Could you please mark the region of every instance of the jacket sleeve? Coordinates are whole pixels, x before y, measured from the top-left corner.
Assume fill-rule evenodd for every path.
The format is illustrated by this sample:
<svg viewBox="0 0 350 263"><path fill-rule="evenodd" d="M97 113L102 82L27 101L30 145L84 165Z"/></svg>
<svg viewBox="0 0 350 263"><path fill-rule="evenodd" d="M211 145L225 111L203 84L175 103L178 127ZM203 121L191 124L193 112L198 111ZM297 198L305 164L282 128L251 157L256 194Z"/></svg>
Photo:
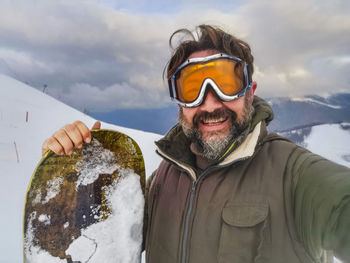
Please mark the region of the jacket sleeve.
<svg viewBox="0 0 350 263"><path fill-rule="evenodd" d="M332 162L299 147L294 154L298 155L292 169L293 181L293 189L292 194L294 218L298 236L310 255L316 260L320 258L324 250L332 250L336 257L345 262L350 262L350 169Z"/></svg>

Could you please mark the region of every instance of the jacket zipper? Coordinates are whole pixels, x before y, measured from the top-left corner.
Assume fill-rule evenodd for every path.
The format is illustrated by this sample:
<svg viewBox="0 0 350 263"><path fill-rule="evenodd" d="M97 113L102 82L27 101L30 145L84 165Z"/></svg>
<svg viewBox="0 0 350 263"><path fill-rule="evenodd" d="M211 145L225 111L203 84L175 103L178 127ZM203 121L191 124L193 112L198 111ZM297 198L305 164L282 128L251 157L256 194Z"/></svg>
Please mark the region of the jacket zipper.
<svg viewBox="0 0 350 263"><path fill-rule="evenodd" d="M216 165L208 168L201 173L198 177L196 181L192 180L192 186L190 196L189 206L187 212L185 220L185 224L184 235L182 245L182 257L181 261L182 263L186 263L187 251L187 247L189 231L189 227L190 219L193 207L193 203L197 186L199 182L209 171L219 167L220 168L222 168L233 165L237 163L245 160L249 158L250 157L244 157L239 159L238 159L231 163L226 165L220 166Z"/></svg>
<svg viewBox="0 0 350 263"><path fill-rule="evenodd" d="M190 201L188 210L186 215L185 224L184 236L182 246L182 258L181 262L184 263L185 263L186 259L186 251L188 235L189 221L193 205L193 201L195 193L196 185L196 181L193 181L192 183L192 187L190 197Z"/></svg>
<svg viewBox="0 0 350 263"><path fill-rule="evenodd" d="M192 185L190 197L189 205L186 216L185 221L185 227L183 240L182 245L182 258L181 262L184 263L186 262L187 250L187 246L189 231L189 226L191 214L192 213L194 197L195 197L196 188L201 178L202 178L207 174L210 169L217 167L215 166L211 167L210 167L206 170L200 175L198 177L196 181L193 180Z"/></svg>
<svg viewBox="0 0 350 263"><path fill-rule="evenodd" d="M216 165L209 167L205 170L198 177L195 181L188 170L181 167L181 170L182 170L189 175L192 180L192 186L190 196L189 206L186 214L185 223L184 236L182 244L182 256L181 261L182 263L186 263L187 250L187 246L189 231L189 224L191 213L192 213L194 196L195 196L196 187L201 178L203 178L209 171L218 167L220 168L224 168L228 166L230 166L250 158L252 156L248 156L240 158L232 162L225 165ZM168 161L172 163L178 167L180 167L180 166L165 154L158 151L156 151L159 155Z"/></svg>

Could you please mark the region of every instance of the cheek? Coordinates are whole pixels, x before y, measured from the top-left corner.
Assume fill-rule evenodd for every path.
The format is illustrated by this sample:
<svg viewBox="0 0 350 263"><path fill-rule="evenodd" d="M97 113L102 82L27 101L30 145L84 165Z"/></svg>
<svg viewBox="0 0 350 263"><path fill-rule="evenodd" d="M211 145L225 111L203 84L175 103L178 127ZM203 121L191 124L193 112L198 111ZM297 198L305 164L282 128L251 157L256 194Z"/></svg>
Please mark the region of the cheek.
<svg viewBox="0 0 350 263"><path fill-rule="evenodd" d="M182 108L183 116L187 122L192 123L194 117L196 113L197 112L195 108Z"/></svg>
<svg viewBox="0 0 350 263"><path fill-rule="evenodd" d="M237 112L241 112L239 111L244 108L244 100L241 99L243 98L239 98L239 99L232 101L228 102L224 102L224 105L229 109L237 113Z"/></svg>
<svg viewBox="0 0 350 263"><path fill-rule="evenodd" d="M225 106L229 109L233 111L237 114L238 119L240 119L241 118L245 108L245 101L244 96L236 100L228 102L224 102Z"/></svg>

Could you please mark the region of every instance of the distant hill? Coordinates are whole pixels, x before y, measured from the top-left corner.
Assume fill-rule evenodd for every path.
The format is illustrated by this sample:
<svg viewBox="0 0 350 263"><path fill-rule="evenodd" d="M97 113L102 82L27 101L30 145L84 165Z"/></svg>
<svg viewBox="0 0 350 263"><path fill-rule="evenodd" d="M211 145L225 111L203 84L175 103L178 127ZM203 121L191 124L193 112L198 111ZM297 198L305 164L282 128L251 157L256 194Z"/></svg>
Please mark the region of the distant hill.
<svg viewBox="0 0 350 263"><path fill-rule="evenodd" d="M110 112L88 112L89 115L96 119L122 126L126 127L160 134L164 134L172 127L177 123L177 116L178 108L175 104L166 108L154 109L123 109L117 110Z"/></svg>
<svg viewBox="0 0 350 263"><path fill-rule="evenodd" d="M274 112L274 119L268 127L270 131L276 131L280 132L312 125L331 123L350 122L350 93L343 93L341 94L336 94L327 98L320 97L314 95L301 98L266 98L266 100L271 106ZM100 120L122 126L161 134L165 134L171 127L177 123L177 115L178 109L175 104L166 108L154 109L127 109L117 110L110 112L89 112L88 114L93 117Z"/></svg>
<svg viewBox="0 0 350 263"><path fill-rule="evenodd" d="M275 114L274 119L269 126L269 131L287 131L292 129L301 128L305 126L328 123L350 122L350 93L343 93L341 94L336 94L327 98L316 96L307 96L303 98L271 98L267 99Z"/></svg>

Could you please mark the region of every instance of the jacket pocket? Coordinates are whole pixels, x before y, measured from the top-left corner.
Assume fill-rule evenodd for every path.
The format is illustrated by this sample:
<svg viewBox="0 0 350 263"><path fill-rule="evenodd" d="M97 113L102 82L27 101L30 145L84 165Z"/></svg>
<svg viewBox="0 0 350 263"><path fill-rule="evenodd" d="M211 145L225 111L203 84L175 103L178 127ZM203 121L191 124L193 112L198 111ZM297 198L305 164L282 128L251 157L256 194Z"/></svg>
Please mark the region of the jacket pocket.
<svg viewBox="0 0 350 263"><path fill-rule="evenodd" d="M234 203L229 203L223 208L222 215L222 224L219 248L218 261L221 263L242 263L267 262L266 257L262 255L262 250L268 241L267 236L269 235L268 222L269 207L267 202L248 203L246 202L236 202Z"/></svg>

